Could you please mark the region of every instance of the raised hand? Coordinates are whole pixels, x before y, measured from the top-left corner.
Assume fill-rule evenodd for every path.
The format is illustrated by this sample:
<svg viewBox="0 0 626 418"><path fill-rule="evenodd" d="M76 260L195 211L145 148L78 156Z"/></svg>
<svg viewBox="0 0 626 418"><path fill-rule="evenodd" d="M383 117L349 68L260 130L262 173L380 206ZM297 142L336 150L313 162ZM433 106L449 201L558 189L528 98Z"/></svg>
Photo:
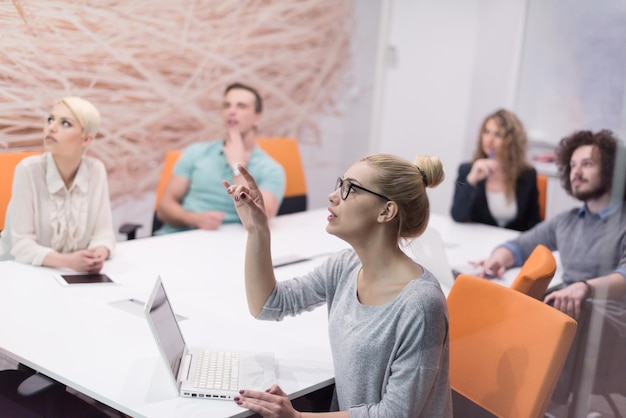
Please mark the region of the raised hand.
<svg viewBox="0 0 626 418"><path fill-rule="evenodd" d="M498 165L497 161L492 159L482 158L484 159L479 159L474 162L470 171L467 176L467 180L472 186L476 186L477 183L485 179L493 173L497 169Z"/></svg>
<svg viewBox="0 0 626 418"><path fill-rule="evenodd" d="M263 225L267 225L268 219L266 214L262 195L255 180L245 167L239 164L239 169L247 184L231 184L226 181L223 182L227 192L233 198L236 210L244 227L249 231Z"/></svg>

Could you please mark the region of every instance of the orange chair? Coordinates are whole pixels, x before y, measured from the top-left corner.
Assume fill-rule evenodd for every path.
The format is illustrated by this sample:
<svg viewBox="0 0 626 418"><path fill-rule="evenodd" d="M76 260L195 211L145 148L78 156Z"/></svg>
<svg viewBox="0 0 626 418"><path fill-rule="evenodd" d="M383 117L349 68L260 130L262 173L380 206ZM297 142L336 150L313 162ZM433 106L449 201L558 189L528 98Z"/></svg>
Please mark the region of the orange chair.
<svg viewBox="0 0 626 418"><path fill-rule="evenodd" d="M509 288L478 277L462 274L457 277L448 296L450 349L450 375L452 390L485 410L500 417L515 418L542 417L547 407L575 335L577 324L571 317L533 298ZM454 416L464 416L464 409L456 408Z"/></svg>
<svg viewBox="0 0 626 418"><path fill-rule="evenodd" d="M161 172L161 176L157 188L154 207L152 226L152 234L160 228L164 223L157 217L156 212L162 194L172 174L177 161L182 153L180 150L171 150L166 153L163 167ZM126 234L128 240L136 239L136 230L142 227L142 225L133 223L126 223L120 226L119 231L122 234Z"/></svg>
<svg viewBox="0 0 626 418"><path fill-rule="evenodd" d="M543 174L537 174L537 184L538 192L539 212L541 221L545 220L546 210L547 193L547 189L548 177Z"/></svg>
<svg viewBox="0 0 626 418"><path fill-rule="evenodd" d="M13 177L15 168L21 160L29 156L41 154L40 152L28 151L22 152L0 153L0 231L4 229L4 224L6 216L6 211L11 198Z"/></svg>
<svg viewBox="0 0 626 418"><path fill-rule="evenodd" d="M551 251L546 246L539 244L533 251L522 267L520 271L510 287L515 290L519 291L532 297L539 300L543 300L543 297L556 271L556 261Z"/></svg>
<svg viewBox="0 0 626 418"><path fill-rule="evenodd" d="M287 214L296 212L305 211L308 203L306 179L297 141L292 138L259 138L256 143L274 159L283 166L286 176L286 187L284 197L277 215Z"/></svg>
<svg viewBox="0 0 626 418"><path fill-rule="evenodd" d="M166 153L166 155L159 183L157 187L154 210L156 211L159 202L163 192L166 186L168 181L172 174L177 161L182 153L182 151L178 150L171 150Z"/></svg>

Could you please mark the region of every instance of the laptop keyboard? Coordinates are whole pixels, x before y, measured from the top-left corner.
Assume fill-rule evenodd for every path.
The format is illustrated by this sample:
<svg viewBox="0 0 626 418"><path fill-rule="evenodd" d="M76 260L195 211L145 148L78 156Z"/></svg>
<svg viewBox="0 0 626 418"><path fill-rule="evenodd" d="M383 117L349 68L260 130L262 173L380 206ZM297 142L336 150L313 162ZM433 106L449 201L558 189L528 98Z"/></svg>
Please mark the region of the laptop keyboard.
<svg viewBox="0 0 626 418"><path fill-rule="evenodd" d="M198 367L194 377L194 386L198 388L208 389L231 390L238 390L239 364L239 355L236 353L222 352L204 350L198 363Z"/></svg>

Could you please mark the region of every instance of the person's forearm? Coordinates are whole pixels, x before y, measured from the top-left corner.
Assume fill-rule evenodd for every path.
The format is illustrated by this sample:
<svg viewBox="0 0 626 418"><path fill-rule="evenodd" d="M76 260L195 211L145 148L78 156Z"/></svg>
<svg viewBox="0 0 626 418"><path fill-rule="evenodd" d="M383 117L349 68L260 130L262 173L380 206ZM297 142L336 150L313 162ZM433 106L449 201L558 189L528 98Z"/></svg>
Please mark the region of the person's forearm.
<svg viewBox="0 0 626 418"><path fill-rule="evenodd" d="M194 220L195 213L185 210L178 202L171 202L166 204L161 204L157 210L157 217L163 222L174 227L180 227L195 226L195 218Z"/></svg>
<svg viewBox="0 0 626 418"><path fill-rule="evenodd" d="M502 253L502 259L501 257L503 267L507 269L509 269L513 267L515 263L515 260L512 252L509 250L505 248L501 248L500 250Z"/></svg>
<svg viewBox="0 0 626 418"><path fill-rule="evenodd" d="M587 283L591 286L593 298L606 299L622 299L626 293L626 279L620 273L612 273L608 275L588 280Z"/></svg>
<svg viewBox="0 0 626 418"><path fill-rule="evenodd" d="M42 266L54 268L69 268L68 255L64 254L53 251L50 251L45 257L42 263Z"/></svg>
<svg viewBox="0 0 626 418"><path fill-rule="evenodd" d="M337 411L339 412L317 413L305 412L301 412L300 418L349 418L349 412L347 411Z"/></svg>
<svg viewBox="0 0 626 418"><path fill-rule="evenodd" d="M246 246L245 267L245 277L246 293L250 312L253 316L257 316L262 310L264 305L274 288L276 284L271 256L271 250L269 225L265 225L264 227L248 233L248 237Z"/></svg>

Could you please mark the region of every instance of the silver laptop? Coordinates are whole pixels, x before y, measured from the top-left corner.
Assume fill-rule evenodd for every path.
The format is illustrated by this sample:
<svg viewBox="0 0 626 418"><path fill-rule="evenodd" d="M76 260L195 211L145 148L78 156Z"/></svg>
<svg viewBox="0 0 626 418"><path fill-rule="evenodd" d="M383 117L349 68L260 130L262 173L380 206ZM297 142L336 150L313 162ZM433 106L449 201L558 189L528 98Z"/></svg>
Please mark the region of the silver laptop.
<svg viewBox="0 0 626 418"><path fill-rule="evenodd" d="M224 351L201 347L188 347L184 340L173 310L164 288L161 278L158 277L151 295L144 308L144 312L160 351L170 370L172 379L181 395L187 397L226 400L232 400L241 389L266 390L274 381L274 357L272 353L255 353Z"/></svg>
<svg viewBox="0 0 626 418"><path fill-rule="evenodd" d="M431 272L438 280L445 294L449 292L454 282L455 277L447 257L444 244L440 234L437 230L430 226L428 226L422 235L412 240L409 245L404 248L405 253Z"/></svg>

